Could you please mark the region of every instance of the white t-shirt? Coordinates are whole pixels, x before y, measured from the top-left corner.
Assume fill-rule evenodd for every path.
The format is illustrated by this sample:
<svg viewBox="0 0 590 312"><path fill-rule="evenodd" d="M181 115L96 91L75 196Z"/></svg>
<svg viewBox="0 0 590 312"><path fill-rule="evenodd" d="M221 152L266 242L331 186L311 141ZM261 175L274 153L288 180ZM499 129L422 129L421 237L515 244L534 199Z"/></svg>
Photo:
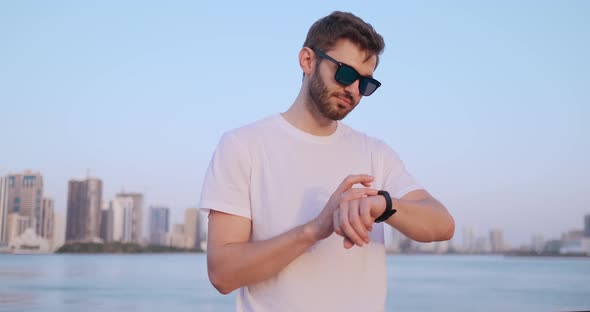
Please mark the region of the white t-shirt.
<svg viewBox="0 0 590 312"><path fill-rule="evenodd" d="M369 174L375 177L372 188L387 190L394 197L400 198L407 193L421 188L407 171L396 153L383 142L354 130L339 121L336 132L329 136L315 136L297 129L278 114L254 123L225 133L219 143L209 166L203 186L200 207L206 211L211 209L252 219L251 241L267 240L288 231L313 219L321 212L329 198L345 177L351 174ZM314 245L288 265L275 276L265 281L240 288L237 297L237 311L384 311L386 295L386 276L383 223L375 224L370 236L371 243L363 247L343 248L342 237L334 234Z"/></svg>

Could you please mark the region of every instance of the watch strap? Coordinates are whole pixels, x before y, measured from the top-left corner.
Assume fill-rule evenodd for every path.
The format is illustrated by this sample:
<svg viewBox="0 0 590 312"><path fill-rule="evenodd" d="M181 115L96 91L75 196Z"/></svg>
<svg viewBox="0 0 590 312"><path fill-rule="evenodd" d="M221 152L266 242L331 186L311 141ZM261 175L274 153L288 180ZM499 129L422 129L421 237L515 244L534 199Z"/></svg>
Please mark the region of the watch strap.
<svg viewBox="0 0 590 312"><path fill-rule="evenodd" d="M383 190L379 190L381 191L378 191L378 195L380 195L384 196L386 202L386 206L385 210L382 215L375 219L375 222L378 223L382 222L386 220L394 214L397 210L392 208L392 201L390 196L388 192Z"/></svg>

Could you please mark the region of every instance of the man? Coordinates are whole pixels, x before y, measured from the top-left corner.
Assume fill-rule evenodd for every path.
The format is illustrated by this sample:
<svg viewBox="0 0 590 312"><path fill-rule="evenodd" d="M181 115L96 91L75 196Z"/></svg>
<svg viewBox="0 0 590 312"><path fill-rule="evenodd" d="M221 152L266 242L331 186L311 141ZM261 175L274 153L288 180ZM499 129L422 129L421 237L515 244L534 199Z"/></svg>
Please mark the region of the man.
<svg viewBox="0 0 590 312"><path fill-rule="evenodd" d="M383 38L368 24L350 13L335 12L312 25L299 55L299 62L304 75L299 95L287 111L225 133L217 147L205 178L200 207L209 212L209 228L207 261L210 280L219 292L226 294L238 289L237 311L381 311L385 310L386 276L383 223L393 227L411 239L423 242L449 240L454 232L454 221L443 205L426 192L406 170L398 155L383 142L352 129L339 121L355 108L363 96L368 96L381 85L372 76L384 47Z"/></svg>

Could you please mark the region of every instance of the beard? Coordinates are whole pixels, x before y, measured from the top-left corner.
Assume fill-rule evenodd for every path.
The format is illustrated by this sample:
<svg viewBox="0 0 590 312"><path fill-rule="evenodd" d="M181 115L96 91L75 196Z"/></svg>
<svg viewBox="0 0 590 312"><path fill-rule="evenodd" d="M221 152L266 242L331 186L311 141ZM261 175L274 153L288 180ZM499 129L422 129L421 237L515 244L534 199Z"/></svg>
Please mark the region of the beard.
<svg viewBox="0 0 590 312"><path fill-rule="evenodd" d="M316 75L312 76L310 80L309 95L313 103L308 103L310 109L319 111L322 116L328 119L336 121L342 120L349 113L352 111L358 102L355 103L354 98L348 93L344 91L340 93L335 92L331 94L324 82L321 78L316 68ZM330 101L329 101L332 96L345 98L349 99L351 104L349 108L342 108L337 105L331 105Z"/></svg>

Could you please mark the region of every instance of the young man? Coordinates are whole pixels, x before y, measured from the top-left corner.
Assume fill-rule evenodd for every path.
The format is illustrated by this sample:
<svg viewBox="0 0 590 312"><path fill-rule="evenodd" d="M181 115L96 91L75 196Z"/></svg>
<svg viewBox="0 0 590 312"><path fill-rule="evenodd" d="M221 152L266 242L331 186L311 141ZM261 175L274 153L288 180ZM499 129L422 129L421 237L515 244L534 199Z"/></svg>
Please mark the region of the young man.
<svg viewBox="0 0 590 312"><path fill-rule="evenodd" d="M381 84L372 76L384 47L383 38L368 24L350 13L335 12L312 25L299 55L299 62L304 75L300 93L289 110L224 134L214 154L204 182L200 207L209 212L208 261L209 278L219 292L226 294L238 288L237 311L381 311L385 310L386 276L383 223L391 226L410 238L422 242L449 240L454 234L454 221L443 205L426 192L407 171L396 153L381 141L354 130L339 121L355 108L363 96L370 96Z"/></svg>

